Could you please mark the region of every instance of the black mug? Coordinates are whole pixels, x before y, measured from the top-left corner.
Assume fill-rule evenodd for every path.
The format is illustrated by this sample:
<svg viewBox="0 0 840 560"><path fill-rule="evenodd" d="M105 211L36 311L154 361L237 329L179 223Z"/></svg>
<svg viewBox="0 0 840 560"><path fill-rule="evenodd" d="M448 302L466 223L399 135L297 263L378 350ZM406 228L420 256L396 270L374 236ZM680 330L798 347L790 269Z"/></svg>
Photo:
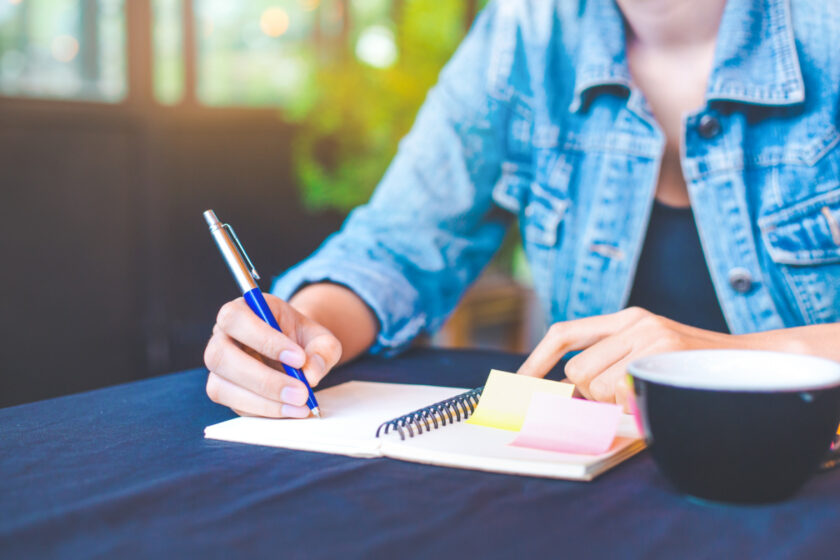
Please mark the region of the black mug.
<svg viewBox="0 0 840 560"><path fill-rule="evenodd" d="M628 368L634 396L631 406L654 459L663 474L679 491L705 500L734 503L762 503L782 500L794 494L821 465L830 466L840 461L836 437L840 416L840 362L804 355L743 350L702 350L654 355L634 361Z"/></svg>

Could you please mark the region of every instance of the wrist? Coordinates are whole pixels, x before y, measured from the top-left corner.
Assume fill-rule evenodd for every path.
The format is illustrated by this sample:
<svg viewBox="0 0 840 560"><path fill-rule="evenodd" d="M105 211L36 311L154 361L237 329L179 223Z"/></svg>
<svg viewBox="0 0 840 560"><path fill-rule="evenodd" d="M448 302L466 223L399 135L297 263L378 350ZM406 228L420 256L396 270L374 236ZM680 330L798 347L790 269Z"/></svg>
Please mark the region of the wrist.
<svg viewBox="0 0 840 560"><path fill-rule="evenodd" d="M322 290L318 289L324 284L307 284L300 289L287 301L294 309L308 318L320 323L316 316L320 314L319 309L322 305L323 297Z"/></svg>
<svg viewBox="0 0 840 560"><path fill-rule="evenodd" d="M808 344L797 336L789 329L777 330L751 333L740 335L732 335L736 342L736 348L740 348L769 351L786 352L800 354L809 354L813 353Z"/></svg>

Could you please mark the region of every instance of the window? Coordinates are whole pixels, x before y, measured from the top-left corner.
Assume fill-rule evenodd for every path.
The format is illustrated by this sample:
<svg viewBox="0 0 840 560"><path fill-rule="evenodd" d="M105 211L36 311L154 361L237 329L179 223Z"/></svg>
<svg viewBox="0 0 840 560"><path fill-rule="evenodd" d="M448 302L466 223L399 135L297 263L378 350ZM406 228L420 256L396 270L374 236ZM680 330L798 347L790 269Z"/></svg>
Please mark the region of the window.
<svg viewBox="0 0 840 560"><path fill-rule="evenodd" d="M130 57L142 59L128 63L127 26L140 36L151 33L153 74L150 78L155 100L164 105L176 105L186 100L210 107L280 107L293 117L313 111L314 100L325 87L325 74L338 72L341 79L357 80L367 70L391 72L403 79L411 73L407 88L430 85L429 70L436 72L457 43L484 0L445 2L437 0L249 0L241 3L229 0L134 0L127 21L125 0L0 0L0 96L118 102L127 97L128 66L141 63L131 71L143 75L144 54L135 52Z"/></svg>
<svg viewBox="0 0 840 560"><path fill-rule="evenodd" d="M156 100L167 105L173 105L178 103L183 99L185 94L184 55L183 4L182 0L153 0L152 6L153 28L153 87Z"/></svg>
<svg viewBox="0 0 840 560"><path fill-rule="evenodd" d="M249 2L231 2L227 0L195 0L197 55L197 98L200 103L212 106L238 105L243 106L284 106L292 103L295 97L307 90L315 62L312 41L313 31L318 28L318 17L322 14L318 0L253 0Z"/></svg>
<svg viewBox="0 0 840 560"><path fill-rule="evenodd" d="M126 95L126 42L124 4L123 0L0 0L0 94L10 96L118 102Z"/></svg>

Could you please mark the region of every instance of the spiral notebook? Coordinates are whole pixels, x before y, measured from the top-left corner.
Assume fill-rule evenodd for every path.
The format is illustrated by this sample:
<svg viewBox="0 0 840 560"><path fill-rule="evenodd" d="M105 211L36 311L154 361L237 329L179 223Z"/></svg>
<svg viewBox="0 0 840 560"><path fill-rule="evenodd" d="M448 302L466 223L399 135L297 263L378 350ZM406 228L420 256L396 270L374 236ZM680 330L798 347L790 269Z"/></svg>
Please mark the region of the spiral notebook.
<svg viewBox="0 0 840 560"><path fill-rule="evenodd" d="M441 466L531 476L580 480L589 480L642 450L644 446L631 416L625 414L613 445L607 452L599 455L569 454L511 446L515 433L463 422L477 405L481 389L474 389L351 381L318 392L317 396L324 418L299 420L241 417L206 427L204 437L212 439L366 458L382 457Z"/></svg>

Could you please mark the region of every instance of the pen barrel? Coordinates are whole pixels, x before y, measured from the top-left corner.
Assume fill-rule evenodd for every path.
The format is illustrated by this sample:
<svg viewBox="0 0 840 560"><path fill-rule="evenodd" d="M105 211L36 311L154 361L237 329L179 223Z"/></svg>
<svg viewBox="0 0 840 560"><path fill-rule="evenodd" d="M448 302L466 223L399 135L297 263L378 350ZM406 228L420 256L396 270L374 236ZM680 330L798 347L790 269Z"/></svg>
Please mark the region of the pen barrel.
<svg viewBox="0 0 840 560"><path fill-rule="evenodd" d="M248 305L254 313L270 326L279 332L282 332L276 320L259 288L255 288L244 293L243 296ZM318 408L318 405L313 392L305 376L302 371L286 364L282 364L287 374L301 381L307 388L309 396L307 404L310 409Z"/></svg>
<svg viewBox="0 0 840 560"><path fill-rule="evenodd" d="M256 282L251 274L250 269L245 262L233 241L225 229L212 212L211 210L204 214L210 225L210 232L226 264L234 278L242 294L257 288ZM211 223L212 219L216 223ZM209 212L212 216L208 217Z"/></svg>

